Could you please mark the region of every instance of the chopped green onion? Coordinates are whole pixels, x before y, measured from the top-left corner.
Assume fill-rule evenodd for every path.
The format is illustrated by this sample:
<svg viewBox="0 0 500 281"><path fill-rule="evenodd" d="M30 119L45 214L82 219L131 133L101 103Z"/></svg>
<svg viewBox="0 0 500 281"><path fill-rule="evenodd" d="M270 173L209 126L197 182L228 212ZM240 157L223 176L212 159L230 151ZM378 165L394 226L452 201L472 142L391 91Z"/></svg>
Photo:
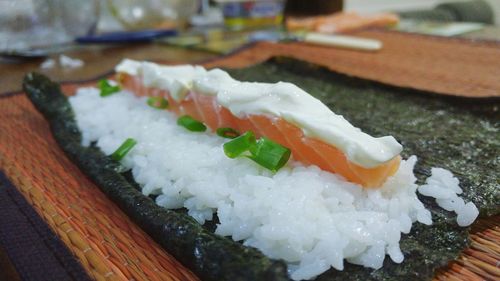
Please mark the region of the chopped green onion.
<svg viewBox="0 0 500 281"><path fill-rule="evenodd" d="M251 147L256 145L256 141L255 136L252 131L247 131L246 133L235 138L230 141L226 142L223 146L224 152L229 158L235 158L241 155L246 152L250 151Z"/></svg>
<svg viewBox="0 0 500 281"><path fill-rule="evenodd" d="M112 86L109 82L108 80L103 79L99 81L98 84L100 91L100 95L101 97L105 97L113 94L121 90L121 89L118 85Z"/></svg>
<svg viewBox="0 0 500 281"><path fill-rule="evenodd" d="M137 144L136 140L135 140L131 138L127 138L122 144L111 156L113 160L119 161L124 158L127 153Z"/></svg>
<svg viewBox="0 0 500 281"><path fill-rule="evenodd" d="M256 141L255 136L251 131L247 131L246 133L235 138L227 142L223 145L224 153L230 158L235 158L241 156L245 156L262 166L274 172L276 172L286 164L291 155L291 150L267 138L263 137L257 140Z"/></svg>
<svg viewBox="0 0 500 281"><path fill-rule="evenodd" d="M291 155L291 150L267 138L263 137L257 141L255 146L250 147L251 156L247 157L260 165L274 172L278 171L281 168L286 164L289 159Z"/></svg>
<svg viewBox="0 0 500 281"><path fill-rule="evenodd" d="M190 116L189 115L185 115L178 118L177 123L177 124L186 128L187 130L195 132L202 132L206 131L207 127L201 122L198 121L194 119Z"/></svg>
<svg viewBox="0 0 500 281"><path fill-rule="evenodd" d="M162 97L151 97L147 99L147 104L151 107L159 109L164 109L168 107L168 101Z"/></svg>
<svg viewBox="0 0 500 281"><path fill-rule="evenodd" d="M240 134L238 131L237 131L231 128L226 128L226 127L224 128L218 128L216 131L217 135L221 137L234 139L235 138L241 135Z"/></svg>

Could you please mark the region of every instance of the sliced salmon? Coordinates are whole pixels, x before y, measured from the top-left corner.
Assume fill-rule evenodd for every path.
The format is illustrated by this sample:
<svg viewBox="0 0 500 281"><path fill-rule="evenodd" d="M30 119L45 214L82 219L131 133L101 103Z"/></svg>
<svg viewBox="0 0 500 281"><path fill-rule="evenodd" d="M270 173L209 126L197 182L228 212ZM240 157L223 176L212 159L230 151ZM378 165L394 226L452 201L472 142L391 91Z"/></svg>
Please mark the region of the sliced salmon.
<svg viewBox="0 0 500 281"><path fill-rule="evenodd" d="M260 115L249 115L243 118L235 116L226 108L218 104L214 96L199 94L191 90L181 102L174 101L168 91L145 87L140 78L123 73L119 73L117 79L122 86L140 96L162 96L169 101L169 109L178 115L189 115L203 122L214 132L217 128L227 127L235 129L241 132L252 131L259 137L264 136L291 149L293 158L307 165L315 165L324 170L339 174L349 181L360 184L365 187L380 187L386 179L397 171L401 160L400 155L385 163L373 168L364 168L350 161L341 150L321 140L305 136L301 128L283 119L274 116Z"/></svg>
<svg viewBox="0 0 500 281"><path fill-rule="evenodd" d="M286 24L288 29L293 30L304 30L326 33L342 33L349 32L369 27L383 27L395 25L399 22L399 18L396 14L390 13L382 13L371 15L361 15L355 12L341 12L323 16L295 18L291 17L287 19Z"/></svg>

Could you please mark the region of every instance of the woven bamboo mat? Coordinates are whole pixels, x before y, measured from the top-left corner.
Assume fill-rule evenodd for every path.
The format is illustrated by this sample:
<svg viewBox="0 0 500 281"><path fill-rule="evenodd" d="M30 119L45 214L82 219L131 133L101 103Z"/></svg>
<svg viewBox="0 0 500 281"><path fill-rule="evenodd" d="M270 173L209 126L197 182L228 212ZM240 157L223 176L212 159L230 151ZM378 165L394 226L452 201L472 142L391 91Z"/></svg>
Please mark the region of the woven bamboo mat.
<svg viewBox="0 0 500 281"><path fill-rule="evenodd" d="M47 223L80 261L91 277L97 280L198 280L195 276L167 253L138 227L93 184L84 175L60 150L50 132L48 125L43 118L33 107L23 94L0 97L0 168ZM481 220L475 223L472 229L472 243L470 248L464 251L459 259L440 271L435 280L500 280L500 271L498 267L500 259L500 216ZM221 60L223 66L243 66L259 60L247 59L252 53L248 49L243 51L242 59L238 55ZM78 84L68 84L63 88L70 95Z"/></svg>
<svg viewBox="0 0 500 281"><path fill-rule="evenodd" d="M80 261L91 277L97 280L197 280L195 276L181 265L150 238L124 214L92 183L71 162L58 147L51 135L48 125L23 94L0 99L0 168Z"/></svg>
<svg viewBox="0 0 500 281"><path fill-rule="evenodd" d="M266 60L273 56L287 56L325 66L336 72L406 88L410 88L448 95L477 98L486 97L500 97L500 42L494 41L474 41L466 39L452 39L379 30L356 32L354 35L369 38L377 39L383 42L383 49L377 53L363 52L310 45L302 43L276 44L263 42L221 60L216 60L212 65L228 67L240 67Z"/></svg>

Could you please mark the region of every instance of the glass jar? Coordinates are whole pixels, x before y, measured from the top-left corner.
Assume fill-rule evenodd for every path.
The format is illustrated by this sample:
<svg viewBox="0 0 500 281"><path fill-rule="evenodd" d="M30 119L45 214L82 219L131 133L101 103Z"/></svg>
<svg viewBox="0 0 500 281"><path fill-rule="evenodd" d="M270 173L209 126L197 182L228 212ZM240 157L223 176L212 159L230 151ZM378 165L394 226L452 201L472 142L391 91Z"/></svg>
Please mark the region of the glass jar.
<svg viewBox="0 0 500 281"><path fill-rule="evenodd" d="M27 50L70 42L76 37L90 34L94 32L99 15L99 0L30 0L0 0L0 50L17 51Z"/></svg>
<svg viewBox="0 0 500 281"><path fill-rule="evenodd" d="M128 30L153 29L185 27L190 17L196 13L199 7L199 0L107 0L108 8L113 16Z"/></svg>

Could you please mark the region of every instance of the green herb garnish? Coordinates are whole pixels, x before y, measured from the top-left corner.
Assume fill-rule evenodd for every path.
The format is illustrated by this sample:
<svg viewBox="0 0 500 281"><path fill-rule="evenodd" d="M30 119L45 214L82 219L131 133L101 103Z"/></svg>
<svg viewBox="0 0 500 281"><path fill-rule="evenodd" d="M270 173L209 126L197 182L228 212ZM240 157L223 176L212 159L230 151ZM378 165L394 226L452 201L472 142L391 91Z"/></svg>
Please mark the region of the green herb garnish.
<svg viewBox="0 0 500 281"><path fill-rule="evenodd" d="M206 131L207 127L201 122L194 119L190 116L189 115L184 115L179 118L178 117L177 124L186 128L187 130L195 132L202 132Z"/></svg>
<svg viewBox="0 0 500 281"><path fill-rule="evenodd" d="M222 128L218 128L216 131L217 135L221 137L233 139L241 135L239 134L241 133L231 128L226 127Z"/></svg>
<svg viewBox="0 0 500 281"><path fill-rule="evenodd" d="M250 150L252 146L256 146L256 140L255 136L252 131L247 131L246 133L237 137L232 140L227 142L223 144L224 153L230 158L235 158L239 156L240 156L246 152L250 152Z"/></svg>
<svg viewBox="0 0 500 281"><path fill-rule="evenodd" d="M112 86L107 79L103 79L99 81L98 84L100 91L100 96L103 97L109 96L121 90L121 89L118 85Z"/></svg>
<svg viewBox="0 0 500 281"><path fill-rule="evenodd" d="M274 172L276 172L286 164L291 155L291 150L267 138L263 137L257 140L252 132L249 131L244 134L237 137L232 140L227 142L223 145L224 153L230 158L234 158L242 156L247 157L262 166Z"/></svg>
<svg viewBox="0 0 500 281"><path fill-rule="evenodd" d="M166 109L168 106L169 105L167 100L165 98L161 97L151 97L147 99L147 104L151 107L159 109Z"/></svg>
<svg viewBox="0 0 500 281"><path fill-rule="evenodd" d="M116 151L111 154L112 159L119 161L124 158L127 153L137 144L137 141L131 138L127 138L122 144Z"/></svg>
<svg viewBox="0 0 500 281"><path fill-rule="evenodd" d="M278 171L281 168L286 164L289 159L291 155L291 150L267 138L263 137L257 141L255 146L250 147L251 156L247 156L260 165L274 172Z"/></svg>

